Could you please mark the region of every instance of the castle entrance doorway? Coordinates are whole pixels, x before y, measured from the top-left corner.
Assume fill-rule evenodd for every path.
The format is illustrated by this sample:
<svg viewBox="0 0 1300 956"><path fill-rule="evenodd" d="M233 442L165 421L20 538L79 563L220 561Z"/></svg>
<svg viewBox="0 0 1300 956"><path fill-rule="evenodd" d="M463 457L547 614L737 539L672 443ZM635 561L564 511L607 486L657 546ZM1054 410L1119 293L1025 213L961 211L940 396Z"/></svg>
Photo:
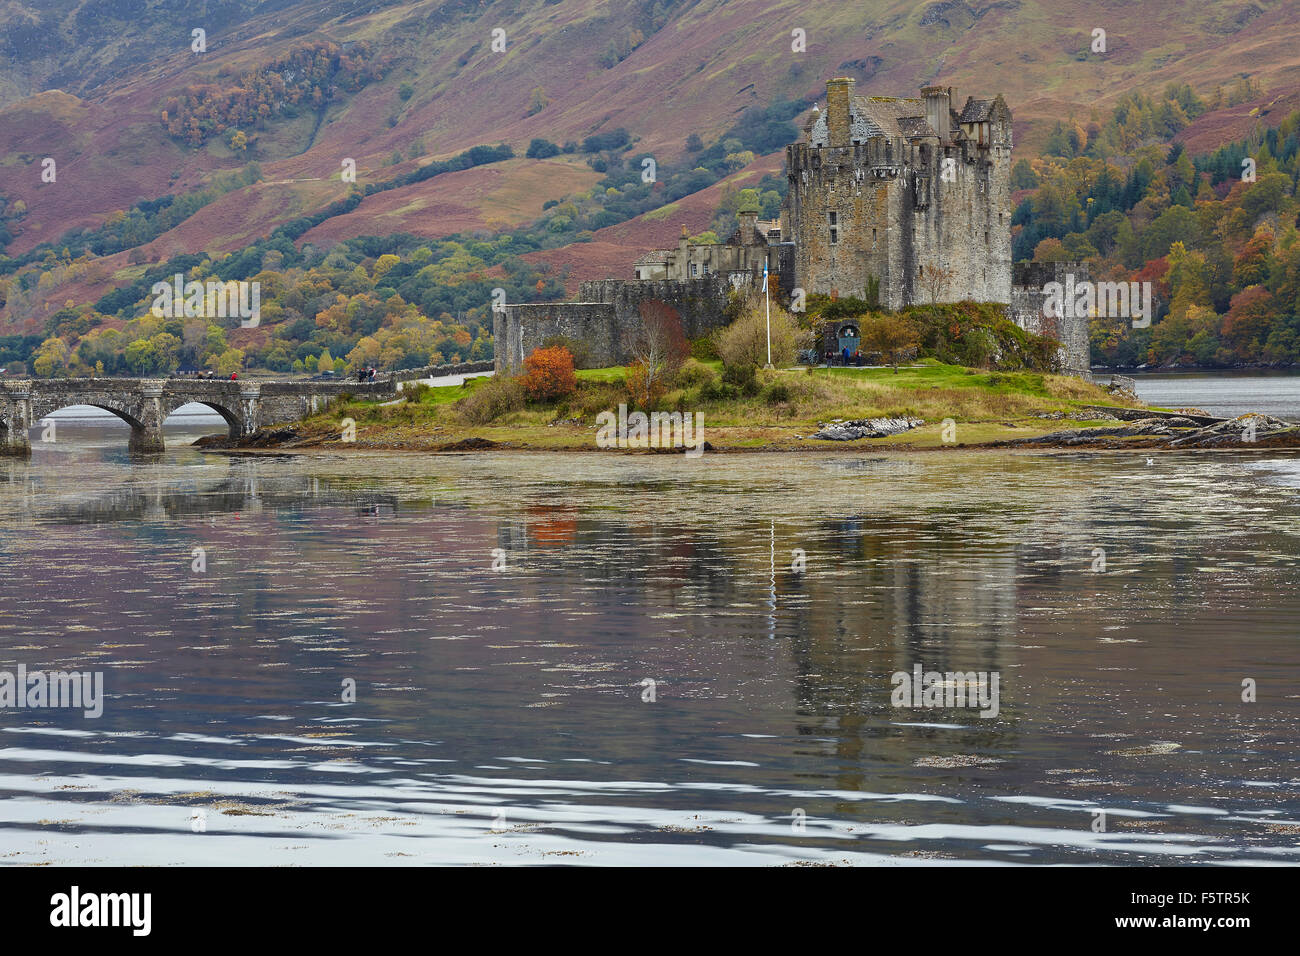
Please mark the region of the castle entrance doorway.
<svg viewBox="0 0 1300 956"><path fill-rule="evenodd" d="M843 356L846 347L850 358L858 351L860 344L860 335L858 326L847 324L840 327L837 337L839 355Z"/></svg>

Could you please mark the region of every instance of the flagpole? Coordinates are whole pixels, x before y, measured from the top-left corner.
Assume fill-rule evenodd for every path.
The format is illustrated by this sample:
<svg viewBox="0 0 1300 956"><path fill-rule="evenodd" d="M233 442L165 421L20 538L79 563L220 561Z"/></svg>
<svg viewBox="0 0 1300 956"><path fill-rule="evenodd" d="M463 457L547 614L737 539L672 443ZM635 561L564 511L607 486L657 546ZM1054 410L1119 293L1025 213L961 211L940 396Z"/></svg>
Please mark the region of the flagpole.
<svg viewBox="0 0 1300 956"><path fill-rule="evenodd" d="M767 367L772 367L771 352L770 309L770 295L768 277L768 265L765 259L764 267L763 280L765 298L765 302L767 333Z"/></svg>

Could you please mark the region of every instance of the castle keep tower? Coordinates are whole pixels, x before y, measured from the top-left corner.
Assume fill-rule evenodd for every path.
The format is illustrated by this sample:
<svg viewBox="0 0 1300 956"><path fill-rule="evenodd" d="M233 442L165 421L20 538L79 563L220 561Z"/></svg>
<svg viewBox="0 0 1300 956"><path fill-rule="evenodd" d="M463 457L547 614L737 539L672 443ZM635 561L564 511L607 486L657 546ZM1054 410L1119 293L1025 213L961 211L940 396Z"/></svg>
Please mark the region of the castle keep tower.
<svg viewBox="0 0 1300 956"><path fill-rule="evenodd" d="M866 97L855 95L853 78L828 80L826 112L814 111L798 141L787 148L788 191L785 214L795 245L795 283L808 292L867 298L869 287L878 283L879 304L894 310L910 304L964 300L1009 303L1011 299L1010 179L1012 132L1011 112L1000 95L991 100L968 98L958 113L953 87L925 86L920 98Z"/></svg>

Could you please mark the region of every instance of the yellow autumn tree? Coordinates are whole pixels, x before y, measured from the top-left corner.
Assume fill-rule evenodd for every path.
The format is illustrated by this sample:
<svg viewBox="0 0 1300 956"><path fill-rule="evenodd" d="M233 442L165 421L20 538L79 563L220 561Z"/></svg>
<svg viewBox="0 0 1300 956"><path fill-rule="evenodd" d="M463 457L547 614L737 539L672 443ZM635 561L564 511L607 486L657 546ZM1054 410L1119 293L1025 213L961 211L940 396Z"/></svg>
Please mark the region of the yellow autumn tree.
<svg viewBox="0 0 1300 956"><path fill-rule="evenodd" d="M50 377L66 370L71 356L70 348L63 340L57 337L46 338L38 348L33 357L32 367L35 374L41 377Z"/></svg>

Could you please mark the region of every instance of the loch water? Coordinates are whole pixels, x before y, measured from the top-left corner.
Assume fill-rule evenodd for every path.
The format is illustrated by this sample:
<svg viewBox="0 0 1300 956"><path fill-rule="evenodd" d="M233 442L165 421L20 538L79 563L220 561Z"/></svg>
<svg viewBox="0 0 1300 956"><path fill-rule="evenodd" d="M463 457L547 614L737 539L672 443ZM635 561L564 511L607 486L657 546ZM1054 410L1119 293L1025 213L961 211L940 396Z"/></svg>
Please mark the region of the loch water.
<svg viewBox="0 0 1300 956"><path fill-rule="evenodd" d="M493 453L234 456L201 453L187 443L215 429L195 421L169 425L165 455L133 459L123 426L69 420L27 460L0 459L0 670L102 672L103 716L67 709L0 709L0 864L393 864L1294 863L1300 854L1300 461L1291 455L945 452L662 456ZM894 707L892 674L924 671L998 674L997 716L966 707Z"/></svg>

